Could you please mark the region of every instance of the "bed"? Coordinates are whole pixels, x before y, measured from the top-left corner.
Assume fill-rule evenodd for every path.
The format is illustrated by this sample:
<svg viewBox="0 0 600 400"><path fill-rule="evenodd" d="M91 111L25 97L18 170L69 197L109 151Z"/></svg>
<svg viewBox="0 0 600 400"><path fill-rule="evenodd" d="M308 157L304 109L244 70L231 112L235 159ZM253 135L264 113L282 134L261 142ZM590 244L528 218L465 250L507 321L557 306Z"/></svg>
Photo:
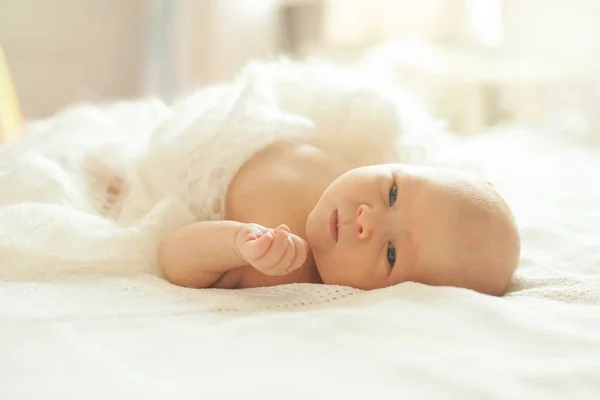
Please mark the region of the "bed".
<svg viewBox="0 0 600 400"><path fill-rule="evenodd" d="M251 398L263 399L352 398L471 399L491 398L596 399L600 397L600 189L598 181L600 149L568 142L514 126L458 140L457 150L487 175L512 205L522 233L522 261L509 293L501 299L454 288L433 288L411 282L369 293L342 287L299 285L229 291L178 288L149 273L67 275L44 279L16 279L7 272L0 277L0 399L151 399L166 398L189 399ZM11 271L10 259L0 246L0 271ZM16 226L0 226L0 237L14 235Z"/></svg>

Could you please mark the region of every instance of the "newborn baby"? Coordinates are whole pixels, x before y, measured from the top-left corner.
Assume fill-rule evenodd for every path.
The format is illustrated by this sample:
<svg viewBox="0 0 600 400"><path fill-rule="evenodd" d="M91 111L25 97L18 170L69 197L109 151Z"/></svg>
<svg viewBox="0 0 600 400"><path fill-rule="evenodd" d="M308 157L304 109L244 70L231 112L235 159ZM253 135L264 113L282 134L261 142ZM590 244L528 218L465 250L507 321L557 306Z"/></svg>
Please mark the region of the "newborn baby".
<svg viewBox="0 0 600 400"><path fill-rule="evenodd" d="M520 246L518 231L508 206L489 183L453 171L412 165L392 164L364 166L334 150L304 141L285 140L267 147L245 163L233 180L227 191L224 221L201 221L181 228L162 240L157 251L158 263L168 280L177 285L200 288L243 288L304 282L343 285L368 290L386 287L408 281L437 286L455 286L493 295L503 295L519 262Z"/></svg>

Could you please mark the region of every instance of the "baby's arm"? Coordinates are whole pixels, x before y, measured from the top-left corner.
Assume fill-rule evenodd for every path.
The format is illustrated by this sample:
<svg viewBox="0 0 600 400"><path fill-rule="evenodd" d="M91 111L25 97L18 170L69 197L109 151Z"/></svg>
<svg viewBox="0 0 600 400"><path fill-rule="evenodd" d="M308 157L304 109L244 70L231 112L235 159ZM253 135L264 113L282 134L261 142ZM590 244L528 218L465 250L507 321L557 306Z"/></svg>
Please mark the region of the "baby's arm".
<svg viewBox="0 0 600 400"><path fill-rule="evenodd" d="M158 263L168 280L172 283L182 286L202 288L211 287L229 270L250 265L268 275L283 275L301 266L307 258L308 246L302 239L290 233L288 228L283 224L274 230L255 224L246 224L233 221L204 221L185 226L163 240L159 245L157 253Z"/></svg>
<svg viewBox="0 0 600 400"><path fill-rule="evenodd" d="M247 264L240 258L234 249L235 237L244 224L232 221L206 221L192 224L183 227L161 241L157 250L157 256L158 264L169 281L177 285L191 287L210 287L227 271Z"/></svg>

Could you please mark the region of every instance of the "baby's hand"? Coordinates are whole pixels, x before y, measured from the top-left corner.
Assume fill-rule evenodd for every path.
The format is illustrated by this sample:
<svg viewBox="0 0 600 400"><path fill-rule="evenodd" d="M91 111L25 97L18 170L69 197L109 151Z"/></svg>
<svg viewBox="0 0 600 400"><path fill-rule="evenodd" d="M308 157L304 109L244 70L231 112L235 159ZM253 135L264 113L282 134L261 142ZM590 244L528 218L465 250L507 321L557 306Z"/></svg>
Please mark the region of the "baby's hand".
<svg viewBox="0 0 600 400"><path fill-rule="evenodd" d="M236 251L239 256L259 271L267 275L273 276L286 274L302 266L307 257L308 251L308 245L303 239L291 233L286 225L280 225L275 230L267 228L257 224L249 224L243 226L236 236L235 245Z"/></svg>

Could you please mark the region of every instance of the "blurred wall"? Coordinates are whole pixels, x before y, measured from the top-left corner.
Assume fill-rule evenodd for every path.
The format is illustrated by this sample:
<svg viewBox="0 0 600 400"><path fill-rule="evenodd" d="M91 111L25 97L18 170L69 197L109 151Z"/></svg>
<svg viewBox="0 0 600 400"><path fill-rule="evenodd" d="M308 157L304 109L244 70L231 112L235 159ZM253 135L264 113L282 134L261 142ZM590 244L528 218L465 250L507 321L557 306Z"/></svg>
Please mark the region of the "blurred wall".
<svg viewBox="0 0 600 400"><path fill-rule="evenodd" d="M5 50L25 116L29 119L45 117L72 103L107 101L153 94L169 99L198 86L230 79L250 59L263 57L279 53L280 45L278 7L283 0L17 0L0 0L0 44Z"/></svg>
<svg viewBox="0 0 600 400"><path fill-rule="evenodd" d="M0 44L5 50L24 112L27 118L36 118L49 115L57 109L76 102L138 96L141 90L140 71L143 47L143 22L145 17L144 0L106 0L102 1L86 0L0 0Z"/></svg>
<svg viewBox="0 0 600 400"><path fill-rule="evenodd" d="M503 42L499 50L502 54L525 59L543 59L553 62L567 63L571 65L577 65L583 63L591 63L600 64L600 0L503 0L502 5L504 32Z"/></svg>
<svg viewBox="0 0 600 400"><path fill-rule="evenodd" d="M188 90L201 84L210 84L230 79L251 59L265 57L279 53L281 48L279 17L279 8L281 0L181 0L177 1L175 32L173 39L173 46L176 50L175 60L177 75L175 92Z"/></svg>
<svg viewBox="0 0 600 400"><path fill-rule="evenodd" d="M511 60L533 59L594 68L600 61L600 24L596 20L600 12L600 0L389 0L0 0L0 44L5 50L26 117L31 119L47 116L72 103L104 101L154 94L169 99L198 86L230 79L250 60L289 51L302 56L317 54L325 48L371 46L382 40L414 36L445 46L468 45L473 39L465 15L469 4L501 2L503 42L492 53Z"/></svg>

